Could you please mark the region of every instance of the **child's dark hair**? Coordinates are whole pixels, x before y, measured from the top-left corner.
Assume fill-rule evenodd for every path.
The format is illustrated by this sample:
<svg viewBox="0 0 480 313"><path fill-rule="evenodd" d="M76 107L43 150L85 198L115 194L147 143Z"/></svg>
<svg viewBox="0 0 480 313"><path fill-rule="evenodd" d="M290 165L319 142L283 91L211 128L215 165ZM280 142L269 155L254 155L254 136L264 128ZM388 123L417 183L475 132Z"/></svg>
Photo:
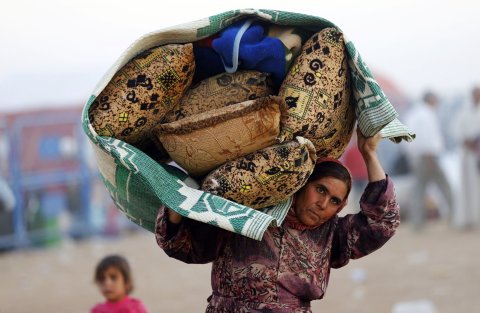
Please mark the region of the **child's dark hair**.
<svg viewBox="0 0 480 313"><path fill-rule="evenodd" d="M307 183L314 181L321 178L328 177L333 177L338 179L346 183L347 187L347 192L346 197L347 199L351 189L352 184L352 180L351 176L349 172L345 166L338 162L332 161L324 161L319 163L315 166L314 170L308 179Z"/></svg>
<svg viewBox="0 0 480 313"><path fill-rule="evenodd" d="M103 274L108 268L113 267L117 269L122 273L125 283L127 287L127 294L130 294L133 290L133 282L131 274L130 267L126 259L119 255L108 255L99 262L96 267L94 280L98 283L103 280Z"/></svg>

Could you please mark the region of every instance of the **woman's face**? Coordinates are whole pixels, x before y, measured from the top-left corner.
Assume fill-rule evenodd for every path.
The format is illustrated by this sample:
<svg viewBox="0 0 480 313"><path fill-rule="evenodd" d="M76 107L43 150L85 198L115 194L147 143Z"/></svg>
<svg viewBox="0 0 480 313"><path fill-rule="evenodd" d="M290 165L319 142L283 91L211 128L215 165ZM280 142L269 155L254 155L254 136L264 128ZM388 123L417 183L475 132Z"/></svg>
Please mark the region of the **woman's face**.
<svg viewBox="0 0 480 313"><path fill-rule="evenodd" d="M100 289L102 293L107 300L111 302L116 302L122 300L127 294L128 287L126 283L123 275L121 271L116 267L110 266L106 270L101 277L98 283Z"/></svg>
<svg viewBox="0 0 480 313"><path fill-rule="evenodd" d="M323 177L308 183L295 195L294 210L299 221L308 226L316 227L326 222L338 213L345 205L345 199L347 196L347 184L342 180L332 177Z"/></svg>

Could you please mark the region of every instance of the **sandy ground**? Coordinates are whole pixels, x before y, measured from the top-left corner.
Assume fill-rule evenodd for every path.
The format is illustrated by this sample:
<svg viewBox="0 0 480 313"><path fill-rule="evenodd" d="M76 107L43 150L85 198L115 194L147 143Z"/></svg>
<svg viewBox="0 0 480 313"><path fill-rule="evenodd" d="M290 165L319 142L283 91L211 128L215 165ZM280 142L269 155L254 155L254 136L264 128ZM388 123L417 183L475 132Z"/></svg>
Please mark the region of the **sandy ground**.
<svg viewBox="0 0 480 313"><path fill-rule="evenodd" d="M0 254L1 277L0 282L0 313L31 312L88 312L93 305L103 299L92 281L93 271L98 260L108 253L119 253L125 255L131 263L136 285L133 295L142 299L151 312L203 312L206 305L206 298L210 294L209 275L210 265L186 265L167 257L156 245L153 235L142 231L117 239L95 238L80 242L63 241L60 246L53 248L15 251ZM325 299L313 303L313 312L341 312L372 313L401 312L393 308L400 303L408 302L428 304L433 310L401 311L411 313L436 312L441 313L478 312L480 305L480 268L477 263L480 258L480 231L461 232L452 230L439 220L430 222L427 228L421 233L413 233L408 224L402 224L397 234L384 248L365 258L351 262L344 268L332 271L329 287Z"/></svg>

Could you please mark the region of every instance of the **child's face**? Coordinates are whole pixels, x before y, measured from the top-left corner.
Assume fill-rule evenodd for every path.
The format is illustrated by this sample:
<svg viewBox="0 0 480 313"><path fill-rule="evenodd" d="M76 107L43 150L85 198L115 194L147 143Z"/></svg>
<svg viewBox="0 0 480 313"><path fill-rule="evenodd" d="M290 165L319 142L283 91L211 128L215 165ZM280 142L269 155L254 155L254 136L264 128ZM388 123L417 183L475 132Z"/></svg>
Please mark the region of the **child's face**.
<svg viewBox="0 0 480 313"><path fill-rule="evenodd" d="M113 302L119 301L123 299L127 293L128 287L123 275L121 271L117 268L112 266L107 268L105 272L102 275L98 284L99 287L102 293L107 300Z"/></svg>

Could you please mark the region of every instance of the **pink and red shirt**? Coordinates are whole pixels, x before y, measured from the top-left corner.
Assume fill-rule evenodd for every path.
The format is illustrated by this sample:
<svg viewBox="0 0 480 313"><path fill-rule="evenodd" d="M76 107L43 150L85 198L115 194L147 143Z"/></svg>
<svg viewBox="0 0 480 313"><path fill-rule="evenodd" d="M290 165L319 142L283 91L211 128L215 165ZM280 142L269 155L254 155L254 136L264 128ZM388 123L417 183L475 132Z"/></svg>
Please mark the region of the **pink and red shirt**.
<svg viewBox="0 0 480 313"><path fill-rule="evenodd" d="M98 304L91 309L91 313L148 313L148 312L145 306L139 299L133 298L126 296L125 298L117 302L113 302L107 301L103 303Z"/></svg>

